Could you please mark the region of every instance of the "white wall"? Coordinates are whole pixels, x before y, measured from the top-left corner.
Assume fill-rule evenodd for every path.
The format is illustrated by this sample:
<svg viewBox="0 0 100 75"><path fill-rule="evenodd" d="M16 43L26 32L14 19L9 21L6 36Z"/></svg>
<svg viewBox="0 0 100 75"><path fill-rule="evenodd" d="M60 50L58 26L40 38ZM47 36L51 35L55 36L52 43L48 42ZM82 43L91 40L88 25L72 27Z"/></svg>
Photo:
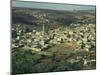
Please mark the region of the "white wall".
<svg viewBox="0 0 100 75"><path fill-rule="evenodd" d="M0 0L0 75L10 75L10 0ZM100 13L99 15L100 11L100 4L99 6L100 0L27 0L28 1L36 1L49 2L64 3L79 4L94 5L98 6L97 7L97 68L96 70L84 71L79 71L63 72L48 73L36 74L33 75L98 75L100 72L100 58L99 60L100 54L100 45L99 47L100 43L100 21L99 23L100 17ZM25 1L27 1L25 0L23 0Z"/></svg>

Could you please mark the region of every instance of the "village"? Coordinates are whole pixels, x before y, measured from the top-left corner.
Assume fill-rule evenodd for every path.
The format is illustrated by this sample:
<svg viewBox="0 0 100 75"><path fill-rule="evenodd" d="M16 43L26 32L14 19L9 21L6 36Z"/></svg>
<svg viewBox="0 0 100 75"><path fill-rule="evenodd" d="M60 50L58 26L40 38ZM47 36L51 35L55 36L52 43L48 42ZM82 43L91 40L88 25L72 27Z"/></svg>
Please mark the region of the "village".
<svg viewBox="0 0 100 75"><path fill-rule="evenodd" d="M54 54L57 53L62 52L62 54L60 55L63 55L65 60L66 55L64 55L63 51L69 53L67 52L72 52L68 55L67 60L67 61L72 63L76 62L80 62L78 61L83 60L83 66L85 66L85 70L90 64L91 63L95 63L96 61L95 52L96 54L96 45L95 26L94 24L90 24L78 26L76 26L76 23L74 28L68 27L64 28L66 27L60 27L56 29L50 30L47 32L32 30L32 32L23 33L25 32L24 28L20 25L17 26L16 29L13 29L12 27L12 31L15 31L17 34L16 38L12 39L12 51L13 53L16 49L20 49L24 51L25 52L30 51L34 56L34 54L38 54L42 56L43 54L46 58L47 57L53 58ZM57 59L60 60L64 58L61 56L61 57L57 55ZM72 53L76 54L75 56L70 56L71 54ZM78 54L75 53L81 53L77 55ZM82 52L82 56L81 54Z"/></svg>

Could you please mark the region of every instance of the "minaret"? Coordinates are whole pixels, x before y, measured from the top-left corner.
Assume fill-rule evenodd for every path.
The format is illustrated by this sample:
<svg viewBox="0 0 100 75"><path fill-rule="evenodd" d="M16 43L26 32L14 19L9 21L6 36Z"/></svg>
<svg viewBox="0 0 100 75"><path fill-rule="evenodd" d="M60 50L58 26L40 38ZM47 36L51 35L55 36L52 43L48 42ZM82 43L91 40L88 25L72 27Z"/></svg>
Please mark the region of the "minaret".
<svg viewBox="0 0 100 75"><path fill-rule="evenodd" d="M45 20L44 20L46 16L44 13L41 17L43 25L42 23L42 49L44 49L45 45L44 41L45 31Z"/></svg>
<svg viewBox="0 0 100 75"><path fill-rule="evenodd" d="M45 40L44 42L45 32L45 26L47 18L46 20L46 14L41 14L40 16L39 14L39 18L41 21L40 22L42 26L42 34L41 45L43 50L45 47L45 42L44 44Z"/></svg>
<svg viewBox="0 0 100 75"><path fill-rule="evenodd" d="M43 28L42 37L43 35L42 41L42 45L44 49L44 34L45 36L44 32L45 33L44 29L44 25L43 23L42 30Z"/></svg>

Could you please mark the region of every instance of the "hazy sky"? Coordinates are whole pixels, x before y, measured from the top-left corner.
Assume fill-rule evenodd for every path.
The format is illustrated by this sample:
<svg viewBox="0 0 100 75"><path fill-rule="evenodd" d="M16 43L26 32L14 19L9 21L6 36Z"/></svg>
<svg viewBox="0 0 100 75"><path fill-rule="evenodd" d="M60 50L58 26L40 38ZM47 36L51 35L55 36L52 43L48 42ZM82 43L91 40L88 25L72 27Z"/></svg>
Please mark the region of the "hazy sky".
<svg viewBox="0 0 100 75"><path fill-rule="evenodd" d="M68 4L64 4L50 3L44 3L40 2L42 3L37 2L33 2L21 1L12 1L12 6L15 7L21 7L34 8L48 9L59 10L94 10L95 8L95 6L87 5L76 5Z"/></svg>

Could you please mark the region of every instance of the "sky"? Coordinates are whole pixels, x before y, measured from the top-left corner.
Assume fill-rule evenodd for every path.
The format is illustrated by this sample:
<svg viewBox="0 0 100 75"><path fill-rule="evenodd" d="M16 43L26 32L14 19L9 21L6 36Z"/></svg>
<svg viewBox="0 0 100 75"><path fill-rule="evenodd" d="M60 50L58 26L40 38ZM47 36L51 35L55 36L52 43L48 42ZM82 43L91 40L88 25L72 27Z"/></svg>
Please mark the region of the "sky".
<svg viewBox="0 0 100 75"><path fill-rule="evenodd" d="M46 9L59 10L95 10L95 6L87 5L77 5L69 4L65 4L51 3L46 3L40 2L36 2L32 1L34 2L24 1L12 1L12 7L22 7L33 8Z"/></svg>

